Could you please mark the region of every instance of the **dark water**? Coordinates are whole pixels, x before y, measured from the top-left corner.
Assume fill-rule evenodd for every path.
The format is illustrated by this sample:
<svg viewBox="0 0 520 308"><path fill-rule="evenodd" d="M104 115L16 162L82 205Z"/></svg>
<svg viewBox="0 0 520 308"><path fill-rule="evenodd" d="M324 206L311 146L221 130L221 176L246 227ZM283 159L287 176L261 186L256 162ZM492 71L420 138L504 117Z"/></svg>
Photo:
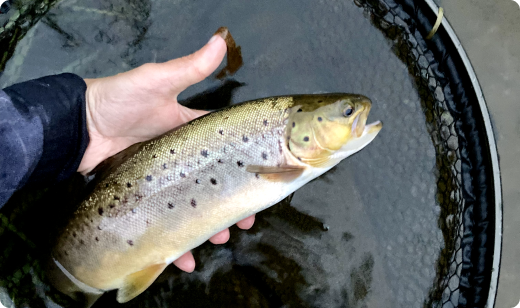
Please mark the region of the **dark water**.
<svg viewBox="0 0 520 308"><path fill-rule="evenodd" d="M406 57L415 56L420 67L421 50L401 50L403 46L391 25L401 22L384 14L376 4L374 9L363 8L350 1L215 1L72 0L60 2L47 12L19 43L0 78L0 86L55 73L72 72L84 77L108 76L151 62L162 62L191 53L202 46L219 26L227 26L242 49L245 65L226 83L210 78L188 89L180 98L185 99L208 89L219 89L218 96L233 103L273 95L336 92L350 92L364 94L372 99L373 105L369 121L383 120L384 128L372 144L328 173L297 191L291 201L287 200L259 214L254 227L249 232L233 228L230 242L221 246L206 244L193 251L198 265L194 273L188 275L170 266L145 293L123 306L136 307L427 307L436 306L456 289L458 281L447 280L459 271L456 252L460 244L454 240L459 230L460 217L455 207L462 203L456 184L456 151L449 151L445 142L453 133L449 115L442 110L442 98L435 94L435 79L425 83L427 70L414 74L410 68L415 62L406 64ZM39 266L44 250L47 221L57 221L66 211L62 208L80 195L81 181L78 177L75 182L48 191L28 190L17 195L1 213L4 220L0 240L8 246L0 257L0 290L9 293L18 307L55 307L47 296L67 306L70 302L58 300L53 289L40 282ZM114 293L108 293L94 307L115 307ZM197 104L212 107L206 94L197 98ZM443 292L448 282L452 288Z"/></svg>

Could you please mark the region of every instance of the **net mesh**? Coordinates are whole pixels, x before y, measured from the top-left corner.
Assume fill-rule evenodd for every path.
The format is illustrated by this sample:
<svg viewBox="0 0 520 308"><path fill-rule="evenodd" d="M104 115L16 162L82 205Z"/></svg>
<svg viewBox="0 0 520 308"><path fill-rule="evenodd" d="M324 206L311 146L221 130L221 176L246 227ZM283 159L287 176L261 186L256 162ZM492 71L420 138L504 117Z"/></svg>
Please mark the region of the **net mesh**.
<svg viewBox="0 0 520 308"><path fill-rule="evenodd" d="M455 121L448 109L440 82L436 78L431 68L429 59L433 58L432 52L423 48L416 42L424 39L418 31L413 32L403 19L407 17L398 3L391 6L381 1L371 1L355 0L356 5L362 7L369 16L372 23L394 42L393 51L407 65L410 75L414 78L421 100L421 105L426 116L426 125L431 137L436 153L436 168L434 172L437 179L437 189L436 200L441 208L438 224L443 233L445 247L441 252L437 262L437 274L432 288L430 292L429 301L425 303L425 307L457 307L459 299L459 286L462 263L462 250L461 245L464 228L462 221L462 217L464 206L461 187L461 165L458 138L455 128Z"/></svg>

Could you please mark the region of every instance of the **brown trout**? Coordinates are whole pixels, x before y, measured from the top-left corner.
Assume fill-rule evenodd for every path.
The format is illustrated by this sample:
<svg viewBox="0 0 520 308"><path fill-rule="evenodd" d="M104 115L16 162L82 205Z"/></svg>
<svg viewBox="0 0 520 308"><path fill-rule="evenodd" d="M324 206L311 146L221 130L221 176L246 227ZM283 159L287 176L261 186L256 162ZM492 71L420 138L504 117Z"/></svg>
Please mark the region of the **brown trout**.
<svg viewBox="0 0 520 308"><path fill-rule="evenodd" d="M253 214L275 204L311 180L326 172L347 157L362 149L374 139L382 127L381 122L365 125L372 104L366 96L349 94L322 94L274 97L250 101L207 114L154 139L136 144L108 159L99 168L92 191L80 205L58 238L52 251L51 266L48 275L58 290L76 299L85 296L90 305L104 292L117 289L117 302L127 302L147 289L164 269L169 264L186 252L198 246L220 231Z"/></svg>

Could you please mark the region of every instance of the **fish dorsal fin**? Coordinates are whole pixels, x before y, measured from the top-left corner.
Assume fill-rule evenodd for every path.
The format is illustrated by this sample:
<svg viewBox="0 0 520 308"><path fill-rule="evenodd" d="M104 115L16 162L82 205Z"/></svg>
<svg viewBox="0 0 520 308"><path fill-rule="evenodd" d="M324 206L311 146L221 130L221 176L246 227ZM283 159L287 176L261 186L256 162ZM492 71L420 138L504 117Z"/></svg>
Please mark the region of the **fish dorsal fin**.
<svg viewBox="0 0 520 308"><path fill-rule="evenodd" d="M279 182L288 182L293 180L300 176L306 168L301 166L291 166L287 165L283 166L269 166L251 165L246 166L246 171L251 173L255 173L262 178L270 181Z"/></svg>
<svg viewBox="0 0 520 308"><path fill-rule="evenodd" d="M124 285L118 290L117 295L117 301L120 303L124 303L134 298L140 294L148 288L163 271L167 265L165 262L160 264L155 264L135 273L131 274L125 278Z"/></svg>

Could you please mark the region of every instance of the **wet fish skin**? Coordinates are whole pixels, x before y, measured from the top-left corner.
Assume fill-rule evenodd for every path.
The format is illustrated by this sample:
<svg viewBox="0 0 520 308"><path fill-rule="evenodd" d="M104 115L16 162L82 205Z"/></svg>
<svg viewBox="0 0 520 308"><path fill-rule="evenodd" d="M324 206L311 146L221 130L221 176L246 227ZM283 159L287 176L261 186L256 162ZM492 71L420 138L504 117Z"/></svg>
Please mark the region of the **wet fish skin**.
<svg viewBox="0 0 520 308"><path fill-rule="evenodd" d="M302 95L267 98L235 105L194 120L155 139L134 145L104 162L97 170L92 192L76 211L54 245L49 275L58 289L74 298L80 293L88 294L90 304L105 291L118 289L117 300L122 303L128 301L144 291L169 264L186 252L200 245L213 235L237 222L274 204L371 142L381 128L380 123L364 127L371 104L365 96L346 94L326 94L321 95ZM344 115L347 107L353 110L349 116Z"/></svg>

